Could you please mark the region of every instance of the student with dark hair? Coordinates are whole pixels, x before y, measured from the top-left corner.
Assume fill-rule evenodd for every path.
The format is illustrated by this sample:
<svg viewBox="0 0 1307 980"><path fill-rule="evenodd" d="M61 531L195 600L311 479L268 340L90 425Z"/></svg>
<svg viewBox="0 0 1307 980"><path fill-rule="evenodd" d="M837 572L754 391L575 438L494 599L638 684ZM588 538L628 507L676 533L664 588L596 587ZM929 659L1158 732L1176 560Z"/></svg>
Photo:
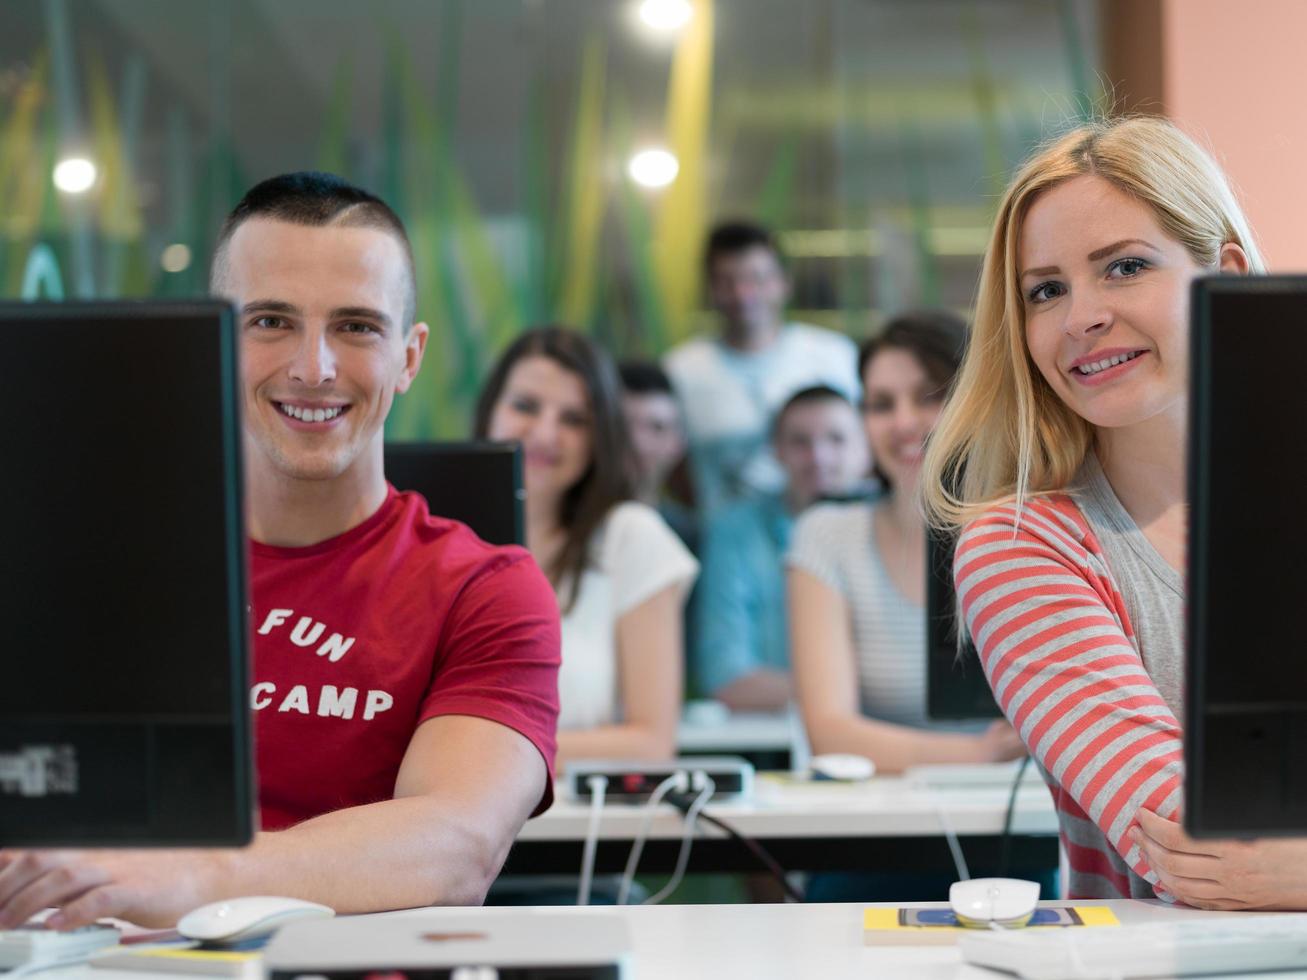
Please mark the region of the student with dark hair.
<svg viewBox="0 0 1307 980"><path fill-rule="evenodd" d="M429 328L413 321L413 268L403 227L385 203L329 174L300 173L268 180L250 191L224 224L213 263L212 290L234 301L238 317L248 493L256 762L262 829L248 849L226 850L4 852L0 859L0 927L11 928L49 905L60 909L49 925L67 929L110 916L161 928L202 903L244 895L283 895L318 901L344 913L481 901L527 816L550 805L559 654L557 610L548 586L524 549L487 546L461 524L431 516L422 497L391 488L383 473L383 424L395 397L409 389L421 363Z"/></svg>
<svg viewBox="0 0 1307 980"><path fill-rule="evenodd" d="M693 553L698 549L698 522L692 510L668 494L668 480L685 458L687 446L683 415L669 378L658 364L645 361L627 361L618 365L622 388L622 406L628 438L632 449L635 499L654 507Z"/></svg>
<svg viewBox="0 0 1307 980"><path fill-rule="evenodd" d="M778 246L768 229L746 221L730 221L713 228L705 248L704 265L709 297L722 325L717 337L695 337L670 351L663 363L682 401L686 419L697 506L705 517L725 503L759 494L781 492L785 478L769 446L768 426L777 409L799 388L827 384L854 401L858 394L854 343L834 331L784 320L790 285Z"/></svg>
<svg viewBox="0 0 1307 980"><path fill-rule="evenodd" d="M843 394L827 386L812 386L791 396L772 422L772 445L786 478L784 491L725 506L709 522L704 536L703 565L692 626L692 669L697 688L737 711L779 711L791 698L789 642L785 600L784 559L797 516L817 500L865 493L870 458L855 408Z"/></svg>
<svg viewBox="0 0 1307 980"><path fill-rule="evenodd" d="M923 313L898 317L864 345L859 357L865 394L862 420L883 491L871 501L824 505L810 510L798 523L788 559L792 654L798 697L811 747L817 753L853 753L870 757L881 771L898 772L916 763L1001 761L1024 754L1020 741L1007 723L998 721L982 732L965 732L932 724L926 716L925 524L916 493L925 443L959 364L965 340L965 323L949 313Z"/></svg>
<svg viewBox="0 0 1307 980"><path fill-rule="evenodd" d="M620 405L620 383L613 362L586 337L563 327L545 327L525 332L502 354L482 390L476 411L475 432L478 438L521 441L525 454L527 546L553 585L562 614L562 665L559 676L559 764L579 758L659 759L673 757L683 675L682 615L686 596L699 565L653 508L632 499L631 465Z"/></svg>
<svg viewBox="0 0 1307 980"><path fill-rule="evenodd" d="M880 771L895 773L921 763L1001 762L1025 754L1019 738L1005 721L984 727L933 723L926 714L925 524L918 500L918 483L925 443L956 372L965 342L965 324L952 314L929 312L897 317L862 347L859 360L864 388L863 422L882 490L868 501L814 506L797 523L788 560L792 655L796 694L811 747L814 753L849 753L870 757ZM946 899L953 876L918 872L837 872L813 876L806 893L809 901L922 901ZM1051 870L1040 881L1052 881Z"/></svg>

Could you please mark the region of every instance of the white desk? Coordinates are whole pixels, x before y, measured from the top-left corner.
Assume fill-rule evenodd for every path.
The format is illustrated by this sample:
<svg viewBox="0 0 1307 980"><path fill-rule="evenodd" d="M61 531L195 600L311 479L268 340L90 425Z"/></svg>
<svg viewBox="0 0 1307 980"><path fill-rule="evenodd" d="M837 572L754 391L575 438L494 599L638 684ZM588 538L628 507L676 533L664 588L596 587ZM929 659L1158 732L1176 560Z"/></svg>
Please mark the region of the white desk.
<svg viewBox="0 0 1307 980"><path fill-rule="evenodd" d="M539 909L540 914L624 918L634 946L634 980L717 980L740 977L752 980L867 980L872 977L908 980L1000 980L1004 975L964 964L955 946L902 947L864 946L862 931L862 904L841 905L664 906L598 909L557 908ZM1214 918L1251 913L1209 913L1167 907L1158 902L1078 902L1082 905L1110 905L1124 924L1203 917ZM51 980L128 980L134 978L161 980L176 976L162 973L138 974L81 967L43 973ZM425 909L389 915L418 916L436 926L442 918L473 914L489 916L520 914L522 909L492 908L476 911L465 909ZM1303 979L1307 972L1257 974L1257 980Z"/></svg>
<svg viewBox="0 0 1307 980"><path fill-rule="evenodd" d="M707 810L763 844L790 870L953 868L943 838L945 820L962 840L970 858L977 848L982 865L1000 842L1014 768L977 767L969 785L928 784L919 778L879 776L860 784L797 782L782 774L759 774L752 801L711 804ZM589 805L567 799L560 785L558 799L549 811L525 824L506 868L511 874L576 872L589 821ZM1020 867L1021 848L1037 837L1046 866L1055 866L1057 821L1049 793L1036 772L1030 768L1018 792L1012 828ZM599 827L599 871L622 870L627 844L637 833L645 812L640 805L607 804ZM690 866L695 871L755 871L757 863L720 829L701 822ZM685 826L678 810L663 804L652 821L644 869L655 870L672 864Z"/></svg>
<svg viewBox="0 0 1307 980"><path fill-rule="evenodd" d="M1005 767L973 767L995 777L989 780L977 777L970 785L937 783L906 776L878 776L864 783L804 782L781 773L758 773L753 800L710 804L707 810L752 837L894 837L944 833L940 821L946 818L959 835L994 834L1001 833L1014 769ZM590 804L569 799L562 784L557 785L555 804L545 813L527 822L517 840L583 840L588 828ZM1014 812L1014 832L1025 834L1057 834L1057 821L1048 790L1032 766L1024 776ZM606 803L600 827L600 839L631 839L645 815L643 805ZM651 839L682 837L684 825L679 812L669 805L662 805L652 823ZM724 833L706 824L700 826L701 837L722 837Z"/></svg>

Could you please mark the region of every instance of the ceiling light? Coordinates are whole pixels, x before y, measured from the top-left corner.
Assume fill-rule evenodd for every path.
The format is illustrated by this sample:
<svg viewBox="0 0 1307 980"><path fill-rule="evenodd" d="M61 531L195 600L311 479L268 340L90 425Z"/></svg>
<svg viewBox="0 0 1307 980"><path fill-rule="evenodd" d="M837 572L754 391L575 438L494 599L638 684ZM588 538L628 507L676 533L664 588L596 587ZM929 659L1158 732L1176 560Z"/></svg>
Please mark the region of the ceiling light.
<svg viewBox="0 0 1307 980"><path fill-rule="evenodd" d="M53 180L56 188L66 193L79 194L89 190L94 184L98 173L93 162L85 158L73 157L60 160L53 170Z"/></svg>
<svg viewBox="0 0 1307 980"><path fill-rule="evenodd" d="M692 6L688 0L644 0L639 9L639 17L643 23L654 30L666 32L675 31L688 22L693 12Z"/></svg>
<svg viewBox="0 0 1307 980"><path fill-rule="evenodd" d="M175 243L166 247L161 254L161 266L166 272L173 273L182 272L190 266L192 258L191 250L187 245L180 243Z"/></svg>
<svg viewBox="0 0 1307 980"><path fill-rule="evenodd" d="M638 152L630 160L628 166L628 175L639 185L649 188L662 188L672 183L679 171L679 162L673 154L664 149L654 148Z"/></svg>

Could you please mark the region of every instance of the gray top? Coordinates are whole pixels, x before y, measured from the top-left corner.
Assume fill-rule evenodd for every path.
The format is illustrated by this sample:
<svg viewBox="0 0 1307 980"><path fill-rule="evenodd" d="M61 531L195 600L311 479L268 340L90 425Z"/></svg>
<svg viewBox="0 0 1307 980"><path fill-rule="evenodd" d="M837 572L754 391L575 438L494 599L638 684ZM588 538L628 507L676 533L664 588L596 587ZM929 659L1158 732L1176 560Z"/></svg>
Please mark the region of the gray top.
<svg viewBox="0 0 1307 980"><path fill-rule="evenodd" d="M1100 542L1110 570L1125 605L1134 633L1131 638L1159 692L1183 727L1184 690L1183 651L1184 621L1184 586L1182 574L1172 568L1147 539L1124 508L1107 479L1096 455L1090 452L1079 472L1071 495Z"/></svg>
<svg viewBox="0 0 1307 980"><path fill-rule="evenodd" d="M786 564L809 573L842 595L849 608L856 659L861 710L865 715L885 721L917 727L950 730L974 730L974 726L935 723L926 715L926 625L924 608L902 594L891 579L875 543L874 526L881 504L856 503L820 504L803 513L795 528Z"/></svg>

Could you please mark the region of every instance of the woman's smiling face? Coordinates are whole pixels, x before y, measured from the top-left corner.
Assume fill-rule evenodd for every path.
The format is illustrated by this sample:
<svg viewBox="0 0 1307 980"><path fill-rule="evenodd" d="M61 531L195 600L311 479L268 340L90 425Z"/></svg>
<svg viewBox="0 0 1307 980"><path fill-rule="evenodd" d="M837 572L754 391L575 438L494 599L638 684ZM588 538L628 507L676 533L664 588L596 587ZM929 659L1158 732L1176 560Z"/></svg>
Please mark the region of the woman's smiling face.
<svg viewBox="0 0 1307 980"><path fill-rule="evenodd" d="M1018 273L1025 318L1025 338L1031 358L1052 389L1072 409L1095 426L1113 428L1128 426L1165 412L1184 411L1187 383L1189 282L1196 276L1217 270L1199 266L1184 246L1166 235L1151 209L1101 177L1086 175L1071 179L1042 193L1029 208L1020 230Z"/></svg>

